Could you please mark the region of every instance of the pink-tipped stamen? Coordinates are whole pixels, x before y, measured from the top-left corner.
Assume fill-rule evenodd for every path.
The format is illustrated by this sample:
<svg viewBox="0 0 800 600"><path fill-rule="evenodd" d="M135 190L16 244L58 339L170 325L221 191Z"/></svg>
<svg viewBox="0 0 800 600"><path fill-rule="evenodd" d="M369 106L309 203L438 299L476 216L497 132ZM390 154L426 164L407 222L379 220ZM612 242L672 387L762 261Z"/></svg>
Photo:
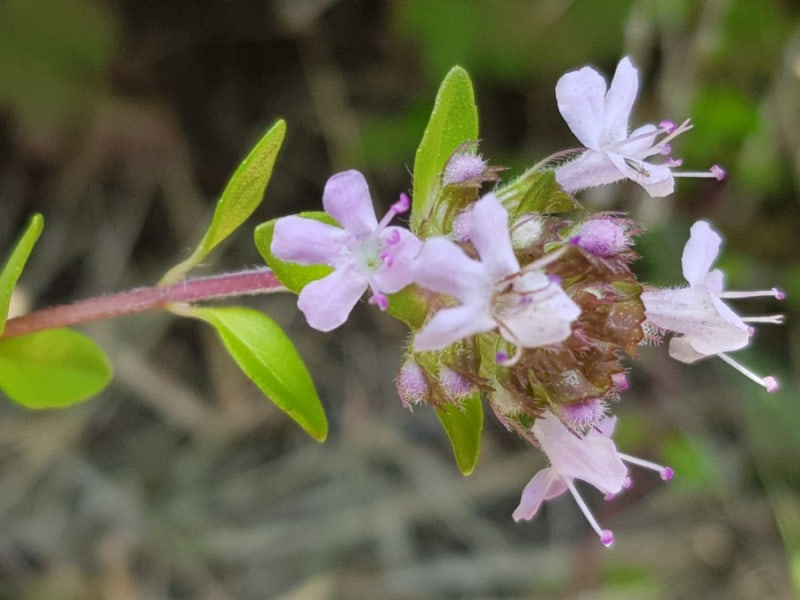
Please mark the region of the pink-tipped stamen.
<svg viewBox="0 0 800 600"><path fill-rule="evenodd" d="M776 378L772 376L760 377L752 371L733 359L725 353L720 353L716 355L725 362L744 375L749 379L765 388L767 392L771 393L777 390L779 386L779 384Z"/></svg>
<svg viewBox="0 0 800 600"><path fill-rule="evenodd" d="M673 173L673 177L692 178L706 178L710 179L712 178L721 181L725 176L725 172L719 167L715 165L716 169L713 167L707 171L691 172L677 172Z"/></svg>
<svg viewBox="0 0 800 600"><path fill-rule="evenodd" d="M672 152L672 148L670 144L666 143L668 144L662 144L660 148L659 153L665 156L669 156Z"/></svg>
<svg viewBox="0 0 800 600"><path fill-rule="evenodd" d="M408 211L410 207L410 197L405 193L401 193L398 201L391 205L390 210L396 215L402 214Z"/></svg>
<svg viewBox="0 0 800 600"><path fill-rule="evenodd" d="M386 311L388 307L388 298L382 293L377 292L372 294L367 302L372 305L377 305L381 311Z"/></svg>
<svg viewBox="0 0 800 600"><path fill-rule="evenodd" d="M683 165L683 160L681 159L675 159L671 157L667 157L664 164L668 167L671 168L677 168Z"/></svg>
<svg viewBox="0 0 800 600"><path fill-rule="evenodd" d="M597 521L575 487L571 479L565 478L564 480L573 497L589 523L600 539L604 546L609 547L613 544L614 540L613 533L609 530L601 529Z"/></svg>
<svg viewBox="0 0 800 600"><path fill-rule="evenodd" d="M382 262L385 267L390 268L394 263L394 255L390 252L382 252L379 256L380 261Z"/></svg>
<svg viewBox="0 0 800 600"><path fill-rule="evenodd" d="M666 481L671 480L674 476L674 471L671 467L660 465L659 464L622 453L618 453L619 457L624 461L652 471L658 472L662 480Z"/></svg>
<svg viewBox="0 0 800 600"><path fill-rule="evenodd" d="M662 120L658 125L658 127L667 133L672 133L677 127L673 121L669 120Z"/></svg>
<svg viewBox="0 0 800 600"><path fill-rule="evenodd" d="M718 298L737 299L757 297L773 297L779 300L784 300L786 296L785 293L777 288L773 288L769 290L737 291L724 291L718 294Z"/></svg>

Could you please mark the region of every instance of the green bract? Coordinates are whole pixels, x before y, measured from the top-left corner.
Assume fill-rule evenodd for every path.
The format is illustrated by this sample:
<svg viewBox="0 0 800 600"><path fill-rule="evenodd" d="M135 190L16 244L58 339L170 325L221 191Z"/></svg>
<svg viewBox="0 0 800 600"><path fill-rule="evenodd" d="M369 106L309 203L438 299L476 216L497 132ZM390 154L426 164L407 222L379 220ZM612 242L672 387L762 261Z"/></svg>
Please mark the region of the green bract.
<svg viewBox="0 0 800 600"><path fill-rule="evenodd" d="M101 391L111 378L112 368L105 354L92 340L80 333L69 329L52 329L0 341L0 387L12 400L29 408L53 408L66 406L85 399Z"/></svg>
<svg viewBox="0 0 800 600"><path fill-rule="evenodd" d="M446 76L439 89L431 116L416 154L414 167L412 203L410 227L413 232L424 237L431 234L441 233L441 223L427 223L426 221L434 210L437 198L441 190L441 175L447 162L459 146L467 142L477 141L478 135L478 118L471 81L466 71L460 67L454 67Z"/></svg>
<svg viewBox="0 0 800 600"><path fill-rule="evenodd" d="M238 307L211 308L199 307L185 307L175 312L205 321L215 328L227 350L245 374L282 410L298 423L307 433L320 442L326 440L328 429L325 413L309 374L294 345L274 321L262 313L251 309Z"/></svg>
<svg viewBox="0 0 800 600"><path fill-rule="evenodd" d="M164 275L160 283L166 285L176 282L206 257L210 251L237 229L253 212L260 203L272 172L278 152L284 139L287 124L280 119L261 139L249 154L241 163L230 180L217 204L212 220L203 238L191 256L174 267Z"/></svg>
<svg viewBox="0 0 800 600"><path fill-rule="evenodd" d="M457 464L462 474L467 475L471 474L475 467L479 453L483 422L483 409L480 391L476 391L460 401L460 407L453 404L444 404L437 407L436 412L450 440Z"/></svg>

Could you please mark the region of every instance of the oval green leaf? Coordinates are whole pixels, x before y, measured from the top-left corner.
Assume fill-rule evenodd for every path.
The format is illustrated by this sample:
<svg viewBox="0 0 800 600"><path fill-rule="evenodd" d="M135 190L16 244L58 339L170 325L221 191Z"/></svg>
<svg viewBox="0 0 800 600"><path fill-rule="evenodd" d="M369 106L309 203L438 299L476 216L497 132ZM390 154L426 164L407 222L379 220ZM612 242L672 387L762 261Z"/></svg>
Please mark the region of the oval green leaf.
<svg viewBox="0 0 800 600"><path fill-rule="evenodd" d="M461 401L461 405L448 404L436 408L436 412L443 426L450 441L458 467L463 475L468 475L473 472L478 458L483 424L483 408L480 392L474 392Z"/></svg>
<svg viewBox="0 0 800 600"><path fill-rule="evenodd" d="M240 307L187 307L175 312L182 315L201 319L214 327L232 358L261 391L301 426L311 437L321 442L327 438L328 428L325 413L310 376L294 345L273 320L259 311Z"/></svg>
<svg viewBox="0 0 800 600"><path fill-rule="evenodd" d="M168 271L161 281L161 285L175 283L207 256L209 252L238 228L253 212L261 202L267 185L271 176L276 159L285 135L286 123L282 120L278 120L269 131L265 134L239 166L230 180L217 204L211 223L201 241L191 256Z"/></svg>
<svg viewBox="0 0 800 600"><path fill-rule="evenodd" d="M43 229L44 221L41 214L34 214L28 226L16 245L0 273L0 337L4 331L13 290L33 248Z"/></svg>
<svg viewBox="0 0 800 600"><path fill-rule="evenodd" d="M109 360L93 340L76 331L64 328L43 331L23 336L0 340L0 388L14 401L29 408L39 409L63 407L86 399L100 392L110 381L112 370Z"/></svg>
<svg viewBox="0 0 800 600"><path fill-rule="evenodd" d="M410 229L417 234L421 225L431 210L440 188L440 176L449 158L460 145L467 141L474 141L478 139L478 115L471 81L466 71L460 67L454 67L448 72L439 89L429 121L415 156L413 183L412 208L410 219Z"/></svg>

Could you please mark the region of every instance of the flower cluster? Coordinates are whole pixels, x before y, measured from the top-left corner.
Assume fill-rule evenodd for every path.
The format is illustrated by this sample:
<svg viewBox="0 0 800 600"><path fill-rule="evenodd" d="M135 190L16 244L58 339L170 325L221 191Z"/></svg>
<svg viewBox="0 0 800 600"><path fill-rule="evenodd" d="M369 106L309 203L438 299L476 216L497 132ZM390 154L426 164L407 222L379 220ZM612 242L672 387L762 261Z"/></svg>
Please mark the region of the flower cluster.
<svg viewBox="0 0 800 600"><path fill-rule="evenodd" d="M781 316L741 318L722 300L768 294L781 300L782 292L724 292L721 271L711 269L722 240L705 221L692 226L681 264L688 287L661 289L641 285L630 266L638 257L633 245L644 227L620 213L606 212L570 220L563 216L578 205L572 193L628 178L642 186L651 197L665 196L673 192L675 176L723 178L724 172L718 165L698 174L676 171L681 161L672 157L671 140L690 129L690 122L647 124L629 132L629 122L638 87L638 74L629 58L622 59L608 88L601 74L588 67L564 75L555 87L559 111L584 148L557 154L571 159L548 170L548 159L513 181L480 195L487 182L497 182L499 172L475 152L476 141L467 140L453 153L440 174L439 194L425 212L438 220L434 226L413 231L388 223L410 208L405 194L379 223L362 174L350 170L330 177L323 194L326 218L291 216L276 221L270 252L280 261L330 267L328 274L303 286L297 304L311 326L325 332L342 325L367 288L370 303L408 323L413 333L396 384L404 405L460 406L466 397L479 394L504 425L543 451L550 463L527 484L513 519L532 519L543 502L569 490L604 545L613 543L613 534L599 526L574 484L579 478L612 498L631 484L628 464L656 470L664 480L672 479L672 469L620 453L611 437L617 420L608 411L628 385L626 359L638 357L638 346L670 334L669 355L687 364L711 355L720 357L771 392L778 387L775 378L757 376L727 355L748 345L754 330L748 323L781 323Z"/></svg>

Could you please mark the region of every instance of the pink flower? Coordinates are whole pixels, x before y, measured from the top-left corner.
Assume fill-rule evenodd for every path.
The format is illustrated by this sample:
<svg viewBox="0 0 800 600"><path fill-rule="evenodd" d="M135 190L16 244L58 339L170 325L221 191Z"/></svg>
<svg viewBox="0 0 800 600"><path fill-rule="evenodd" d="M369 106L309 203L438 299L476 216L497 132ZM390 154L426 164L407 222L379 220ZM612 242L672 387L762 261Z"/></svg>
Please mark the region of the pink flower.
<svg viewBox="0 0 800 600"><path fill-rule="evenodd" d="M575 487L572 480L579 479L585 481L605 494L617 494L622 490L627 478L627 470L610 436L615 425L615 417L607 418L597 427L602 427L601 431L591 430L583 437L571 431L552 413L547 412L533 425L533 432L552 465L537 472L523 490L520 503L512 515L515 521L532 519L544 501L554 498L569 490L604 545L609 546L614 542L613 533L600 527Z"/></svg>
<svg viewBox="0 0 800 600"><path fill-rule="evenodd" d="M323 194L323 207L342 227L337 227L311 219L295 216L283 217L276 222L271 248L272 253L279 259L306 265L324 264L333 267L334 271L322 279L307 284L299 294L298 307L305 315L310 326L321 331L330 331L344 323L358 300L368 287L373 291L369 301L385 310L388 304L386 295L397 292L412 282L410 264L420 250L421 242L406 229L387 225L394 216L408 210L410 200L404 195L393 205L381 222L377 221L366 181L361 173L351 170L336 174L327 181Z"/></svg>
<svg viewBox="0 0 800 600"><path fill-rule="evenodd" d="M508 226L508 213L492 193L476 202L471 211L470 238L480 257L480 261L470 258L453 242L444 238L427 239L417 259L411 266L415 282L424 288L452 296L460 301L460 306L443 309L436 313L416 335L413 346L416 351L438 350L464 338L498 328L504 338L519 347L530 348L561 342L571 334L571 324L580 314L580 309L566 294L557 282L548 277L541 269L554 258L547 257L521 270L513 251Z"/></svg>
<svg viewBox="0 0 800 600"><path fill-rule="evenodd" d="M671 168L680 166L681 161L670 158L669 141L692 127L687 120L678 127L666 120L658 125L647 124L629 133L628 124L638 90L638 74L630 59L626 56L619 63L610 87L596 70L586 67L566 74L559 79L556 88L556 96L559 110L572 131L586 149L579 157L556 168L556 180L567 192L574 192L586 188L609 184L627 178L639 184L653 197L663 197L673 192L675 176L706 177L723 178L725 172L716 165L707 172L674 174ZM646 159L658 155L665 157L659 164Z"/></svg>
<svg viewBox="0 0 800 600"><path fill-rule="evenodd" d="M741 298L759 296L772 296L781 300L785 295L777 289L747 292L724 292L723 273L718 269L710 269L718 255L722 239L705 221L698 221L692 226L689 240L685 246L682 258L683 274L689 286L677 289L666 289L641 293L641 298L645 306L648 322L662 329L681 334L670 339L669 355L682 362L691 363L709 356L718 356L770 391L777 389L778 385L774 377L758 377L724 353L748 346L753 330L747 322L782 323L782 315L763 317L741 318L723 302L723 298Z"/></svg>
<svg viewBox="0 0 800 600"><path fill-rule="evenodd" d="M583 480L604 493L609 499L631 485L627 469L623 461L659 472L663 480L671 480L674 474L671 468L663 466L618 452L611 438L616 424L616 417L608 417L599 422L596 427L581 435L569 429L551 412L547 412L534 423L533 432L550 462L550 466L538 471L523 490L520 502L512 515L515 521L533 519L544 501L552 499L569 490L575 500L603 544L608 547L613 544L614 536L610 530L602 529L574 485L574 479Z"/></svg>

